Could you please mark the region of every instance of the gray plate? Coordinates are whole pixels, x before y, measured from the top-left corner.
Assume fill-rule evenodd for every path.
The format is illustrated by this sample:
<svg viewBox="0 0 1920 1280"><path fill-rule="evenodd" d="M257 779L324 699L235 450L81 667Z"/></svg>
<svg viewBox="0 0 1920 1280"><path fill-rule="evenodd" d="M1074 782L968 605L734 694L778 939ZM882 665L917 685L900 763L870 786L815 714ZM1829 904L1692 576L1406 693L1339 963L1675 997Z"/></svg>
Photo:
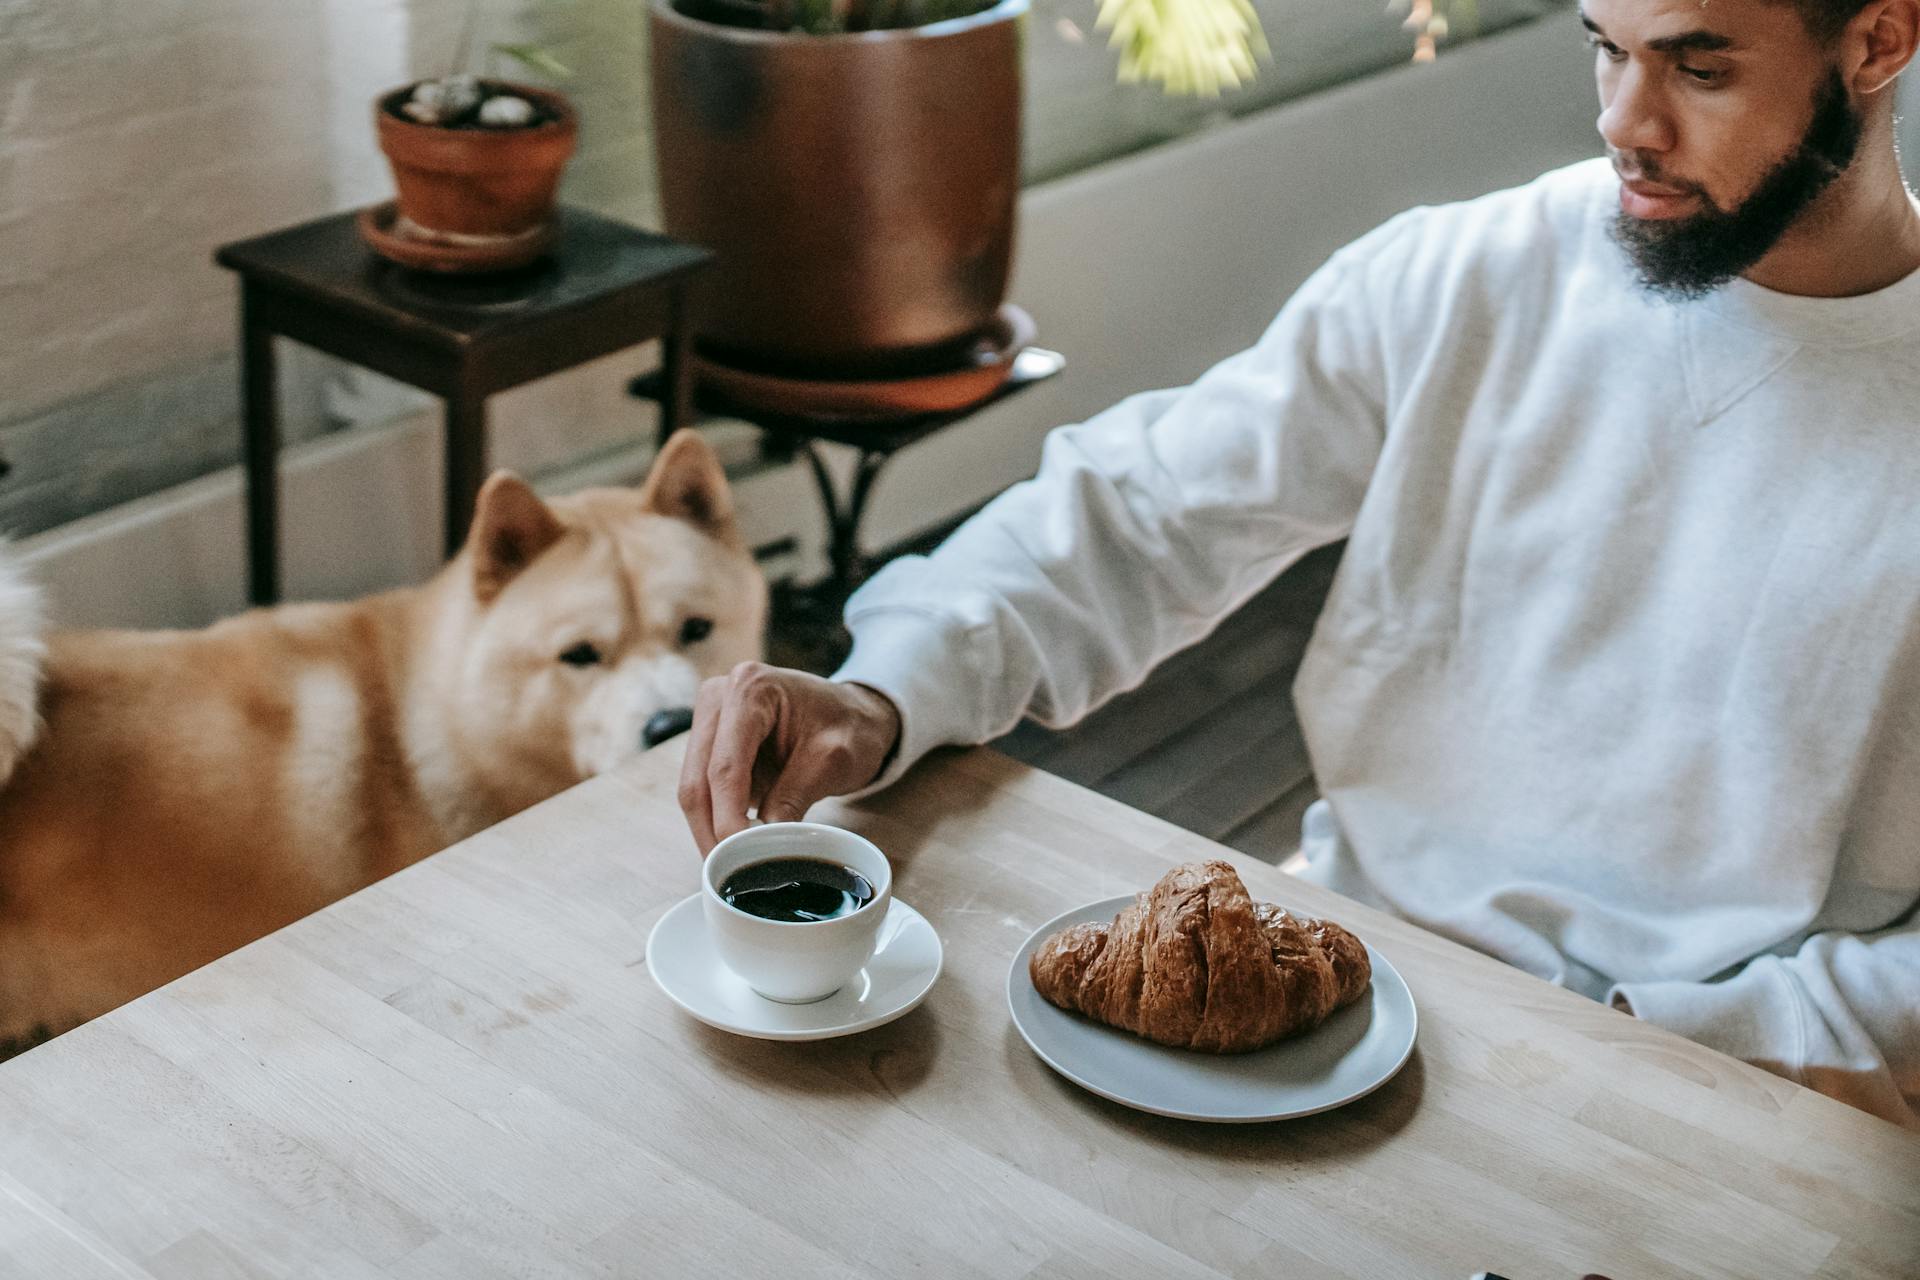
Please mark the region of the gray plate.
<svg viewBox="0 0 1920 1280"><path fill-rule="evenodd" d="M1393 1077L1411 1056L1417 1022L1415 1006L1404 980L1375 948L1367 946L1373 973L1368 993L1311 1031L1245 1055L1211 1055L1166 1047L1055 1007L1039 995L1029 978L1029 958L1040 943L1059 930L1083 922L1109 922L1134 899L1129 895L1092 903L1059 916L1037 929L1016 953L1008 977L1008 1002L1015 1026L1034 1052L1059 1075L1103 1097L1152 1114L1217 1123L1250 1123L1298 1117L1328 1110L1365 1096Z"/></svg>

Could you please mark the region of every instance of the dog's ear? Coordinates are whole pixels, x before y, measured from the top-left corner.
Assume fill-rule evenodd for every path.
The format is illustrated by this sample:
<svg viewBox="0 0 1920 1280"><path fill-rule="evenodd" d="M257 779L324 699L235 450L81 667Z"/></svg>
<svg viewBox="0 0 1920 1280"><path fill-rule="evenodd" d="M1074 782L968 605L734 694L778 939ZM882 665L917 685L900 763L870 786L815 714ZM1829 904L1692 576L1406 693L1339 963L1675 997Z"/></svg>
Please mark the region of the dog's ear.
<svg viewBox="0 0 1920 1280"><path fill-rule="evenodd" d="M723 468L713 450L695 430L682 428L671 436L654 462L640 495L644 509L654 513L683 520L712 533L722 533L733 524L733 504Z"/></svg>
<svg viewBox="0 0 1920 1280"><path fill-rule="evenodd" d="M475 594L483 604L492 601L509 581L563 535L564 529L557 517L525 481L504 469L491 475L479 493L475 519L467 542L472 554Z"/></svg>

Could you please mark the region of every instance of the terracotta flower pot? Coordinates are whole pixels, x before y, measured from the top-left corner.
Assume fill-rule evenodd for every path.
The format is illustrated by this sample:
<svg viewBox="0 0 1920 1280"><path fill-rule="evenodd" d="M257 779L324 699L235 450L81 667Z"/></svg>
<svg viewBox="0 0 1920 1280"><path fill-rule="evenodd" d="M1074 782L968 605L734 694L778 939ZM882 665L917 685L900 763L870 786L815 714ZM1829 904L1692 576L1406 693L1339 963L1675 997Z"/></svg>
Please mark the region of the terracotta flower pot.
<svg viewBox="0 0 1920 1280"><path fill-rule="evenodd" d="M540 124L517 128L449 128L418 123L396 114L395 107L409 97L411 85L380 97L374 109L379 140L395 178L399 216L430 232L456 236L505 237L521 236L546 222L551 214L561 173L577 142L578 116L561 94L514 83L489 82L535 104L548 118Z"/></svg>
<svg viewBox="0 0 1920 1280"><path fill-rule="evenodd" d="M892 376L965 362L968 346L993 324L1006 295L1020 186L1022 38L1029 0L1005 0L983 13L920 27L826 35L745 29L683 13L672 0L651 0L652 98L665 230L717 253L701 293L701 348L727 363L802 376ZM714 13L713 0L681 0Z"/></svg>

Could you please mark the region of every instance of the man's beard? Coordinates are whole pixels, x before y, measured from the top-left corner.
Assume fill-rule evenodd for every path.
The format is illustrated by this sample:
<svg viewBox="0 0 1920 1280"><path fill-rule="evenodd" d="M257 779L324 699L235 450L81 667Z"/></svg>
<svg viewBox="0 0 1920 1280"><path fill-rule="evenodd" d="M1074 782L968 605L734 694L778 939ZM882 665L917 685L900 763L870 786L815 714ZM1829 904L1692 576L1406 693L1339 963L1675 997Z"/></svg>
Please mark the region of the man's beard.
<svg viewBox="0 0 1920 1280"><path fill-rule="evenodd" d="M1698 186L1683 186L1707 206L1701 212L1677 219L1640 219L1621 212L1613 224L1612 233L1631 258L1642 286L1653 292L1678 299L1695 299L1710 293L1759 263L1824 190L1848 168L1855 156L1863 129L1863 117L1850 101L1841 75L1835 69L1816 95L1813 117L1798 146L1770 170L1749 197L1731 210L1723 210ZM1664 180L1653 170L1636 175L1656 184Z"/></svg>

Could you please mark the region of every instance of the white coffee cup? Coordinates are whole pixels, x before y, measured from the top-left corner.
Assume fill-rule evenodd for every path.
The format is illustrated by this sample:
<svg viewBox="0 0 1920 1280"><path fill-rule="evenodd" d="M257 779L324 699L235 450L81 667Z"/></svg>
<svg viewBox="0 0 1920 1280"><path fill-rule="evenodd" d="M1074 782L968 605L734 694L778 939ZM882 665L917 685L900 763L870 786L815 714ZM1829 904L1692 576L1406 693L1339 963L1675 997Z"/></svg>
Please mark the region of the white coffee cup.
<svg viewBox="0 0 1920 1280"><path fill-rule="evenodd" d="M874 954L879 929L892 900L892 872L887 859L875 845L853 832L817 823L791 822L753 826L719 842L705 858L703 869L703 910L711 943L720 960L760 996L782 1003L809 1003L831 996L853 978ZM822 921L788 922L759 917L726 903L720 888L741 868L775 858L812 858L846 866L865 878L875 891L870 901L850 914Z"/></svg>

